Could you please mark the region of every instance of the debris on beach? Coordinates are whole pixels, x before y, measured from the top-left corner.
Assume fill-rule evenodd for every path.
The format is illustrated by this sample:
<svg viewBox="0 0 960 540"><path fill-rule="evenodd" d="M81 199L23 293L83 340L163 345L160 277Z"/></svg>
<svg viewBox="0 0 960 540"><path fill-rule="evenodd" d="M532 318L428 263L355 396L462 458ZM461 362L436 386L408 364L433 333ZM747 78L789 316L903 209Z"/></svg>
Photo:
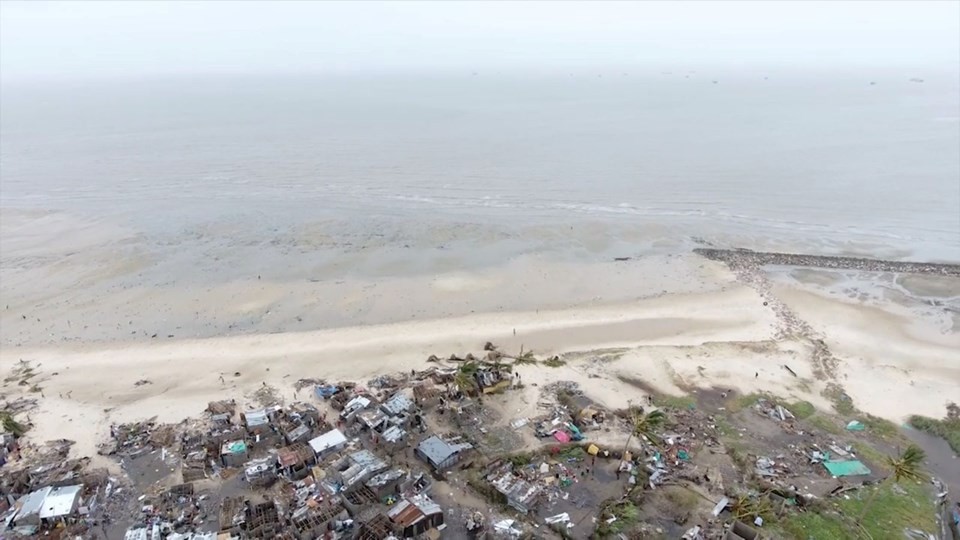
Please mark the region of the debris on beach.
<svg viewBox="0 0 960 540"><path fill-rule="evenodd" d="M4 436L6 463L0 471L1 493L16 504L0 511L13 525L13 537L54 533L57 526L31 515L32 504L63 500L69 503L57 517L61 530L82 538L212 538L220 535L233 538L439 538L444 534L519 538L547 532L573 538L662 536L705 540L756 534L770 528L771 520L813 510L816 499L838 500L877 480L870 462L849 439L866 435L846 429L840 436L814 431L775 398L763 395L735 416L705 401L672 405L644 397L643 404L613 410L577 380L530 380L553 369L526 350L510 356L487 343L492 359L479 359L470 352L447 355L420 368L351 381L302 376L285 392L264 382L245 395L210 401L198 415L173 424L154 418L111 424L98 453L117 464L117 475L92 467L90 458L71 459L74 444L65 440L20 452L20 437ZM31 402L16 402L10 408L28 412ZM730 390L716 390L717 399L726 400ZM523 368L538 363L542 371Z"/></svg>

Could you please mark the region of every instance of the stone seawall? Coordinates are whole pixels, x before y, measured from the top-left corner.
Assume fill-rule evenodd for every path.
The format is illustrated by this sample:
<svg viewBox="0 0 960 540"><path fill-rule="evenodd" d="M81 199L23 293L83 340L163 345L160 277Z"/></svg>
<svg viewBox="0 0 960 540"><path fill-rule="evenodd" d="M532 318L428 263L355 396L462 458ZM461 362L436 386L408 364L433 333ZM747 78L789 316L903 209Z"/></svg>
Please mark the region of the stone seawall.
<svg viewBox="0 0 960 540"><path fill-rule="evenodd" d="M732 267L775 265L809 267L842 270L855 270L877 272L910 273L960 277L960 264L933 263L902 261L895 261L850 257L795 254L728 249L696 248L694 252L709 259L723 262Z"/></svg>

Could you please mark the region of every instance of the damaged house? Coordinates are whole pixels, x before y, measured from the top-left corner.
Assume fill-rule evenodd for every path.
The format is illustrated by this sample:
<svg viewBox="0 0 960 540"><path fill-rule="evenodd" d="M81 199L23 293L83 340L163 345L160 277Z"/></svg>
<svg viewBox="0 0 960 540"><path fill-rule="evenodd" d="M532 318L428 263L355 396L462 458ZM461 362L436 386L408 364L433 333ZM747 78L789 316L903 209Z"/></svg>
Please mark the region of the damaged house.
<svg viewBox="0 0 960 540"><path fill-rule="evenodd" d="M336 472L333 476L337 482L337 492L346 492L362 484L375 475L387 469L388 465L380 458L368 450L361 450L348 455L335 465Z"/></svg>
<svg viewBox="0 0 960 540"><path fill-rule="evenodd" d="M304 478L309 475L311 466L316 465L316 455L311 447L302 443L298 443L279 449L277 455L277 464L280 474L290 480L299 480Z"/></svg>
<svg viewBox="0 0 960 540"><path fill-rule="evenodd" d="M337 429L333 429L309 441L309 445L316 455L318 460L322 460L329 456L342 450L347 444L347 439L343 433Z"/></svg>
<svg viewBox="0 0 960 540"><path fill-rule="evenodd" d="M537 484L529 481L522 477L515 474L510 468L491 475L488 479L497 491L504 495L509 506L524 514L528 513L535 507L539 500L542 490Z"/></svg>
<svg viewBox="0 0 960 540"><path fill-rule="evenodd" d="M344 421L348 422L352 420L359 412L364 410L372 404L372 400L365 396L359 395L347 402L340 414L340 418Z"/></svg>
<svg viewBox="0 0 960 540"><path fill-rule="evenodd" d="M395 504L387 513L387 517L394 525L395 529L401 538L413 538L424 534L431 529L443 530L444 526L444 515L442 509L428 495L421 494L403 499Z"/></svg>
<svg viewBox="0 0 960 540"><path fill-rule="evenodd" d="M453 466L461 461L466 452L474 447L469 443L449 442L435 435L424 440L416 447L415 452L416 456L427 463L437 472L444 470Z"/></svg>

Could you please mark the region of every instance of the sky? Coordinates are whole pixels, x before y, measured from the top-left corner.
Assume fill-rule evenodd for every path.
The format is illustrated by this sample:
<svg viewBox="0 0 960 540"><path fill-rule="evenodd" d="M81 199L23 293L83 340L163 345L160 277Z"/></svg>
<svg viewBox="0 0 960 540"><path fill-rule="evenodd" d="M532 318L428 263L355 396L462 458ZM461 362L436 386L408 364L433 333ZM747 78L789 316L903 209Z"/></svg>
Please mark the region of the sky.
<svg viewBox="0 0 960 540"><path fill-rule="evenodd" d="M138 77L173 74L284 73L434 69L462 70L663 65L683 67L762 64L769 66L822 65L826 66L887 65L957 69L960 64L960 0L892 2L886 1L609 2L337 2L131 1L99 2L30 2L2 0L0 4L0 78L4 81Z"/></svg>

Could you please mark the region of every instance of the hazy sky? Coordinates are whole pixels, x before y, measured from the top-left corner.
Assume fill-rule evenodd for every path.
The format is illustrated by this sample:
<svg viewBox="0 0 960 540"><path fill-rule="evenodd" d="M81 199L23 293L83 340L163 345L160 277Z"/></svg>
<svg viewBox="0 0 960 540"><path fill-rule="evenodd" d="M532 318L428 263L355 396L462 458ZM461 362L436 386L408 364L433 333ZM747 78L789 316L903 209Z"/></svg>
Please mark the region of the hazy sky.
<svg viewBox="0 0 960 540"><path fill-rule="evenodd" d="M445 2L389 3L361 2L151 2L141 1L44 3L0 1L0 77L7 81L54 78L137 76L176 73L286 72L438 68L477 69L524 67L620 66L662 64L682 67L755 63L770 65L825 64L895 65L957 69L960 62L960 1L919 2L867 1L842 2L808 1L581 3L566 2L488 3Z"/></svg>

